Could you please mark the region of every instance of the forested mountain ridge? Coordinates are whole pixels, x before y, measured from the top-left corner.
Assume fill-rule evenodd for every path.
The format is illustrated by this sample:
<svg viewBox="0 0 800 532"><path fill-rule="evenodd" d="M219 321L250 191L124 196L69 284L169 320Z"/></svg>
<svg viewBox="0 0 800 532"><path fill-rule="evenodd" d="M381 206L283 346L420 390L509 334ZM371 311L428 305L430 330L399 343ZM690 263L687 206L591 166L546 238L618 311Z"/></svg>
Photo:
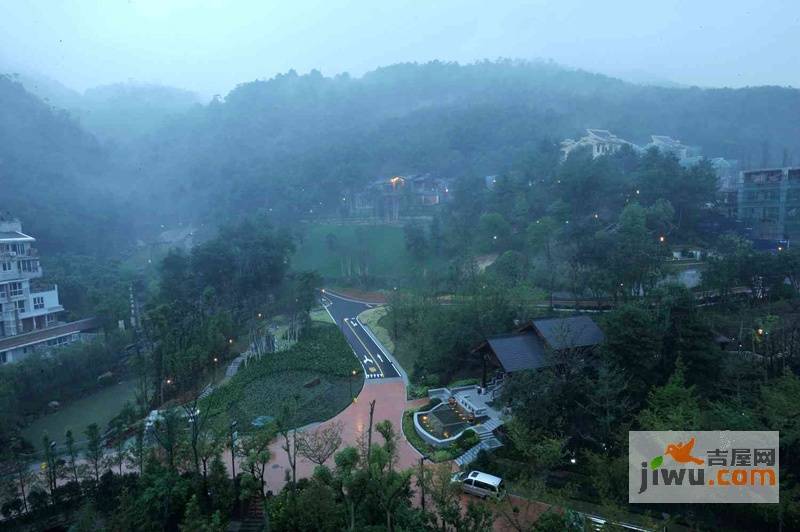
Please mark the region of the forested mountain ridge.
<svg viewBox="0 0 800 532"><path fill-rule="evenodd" d="M597 74L566 69L555 64L501 61L459 65L454 63L400 64L375 70L358 79L345 75L326 77L315 71L303 76L291 71L268 80L241 84L225 97L189 111L146 139L137 149L137 175L147 182L153 204L165 200L183 216L229 217L232 213L268 207L292 216L320 211L334 213L341 190L359 187L376 176L392 173L435 172L450 178L508 172L523 160L530 147L545 139L556 141L581 134L586 127L604 128L632 141L645 144L651 134L670 135L702 148L706 155L739 159L744 165L781 164L800 157L800 91L791 88L765 87L738 89L665 88L635 85Z"/></svg>
<svg viewBox="0 0 800 532"><path fill-rule="evenodd" d="M40 247L51 250L91 253L117 248L126 233L118 203L103 191L104 178L110 172L107 151L66 112L49 106L7 76L0 76L0 188L2 209L8 210L24 221L24 230L38 238Z"/></svg>
<svg viewBox="0 0 800 532"><path fill-rule="evenodd" d="M292 220L314 214L336 215L343 190L356 190L375 177L395 173L434 173L455 179L524 170L531 150L545 139L552 143L582 134L586 127L609 129L621 137L644 145L652 134L670 135L702 148L705 155L739 159L744 166L775 165L800 161L800 89L773 87L734 89L669 88L636 85L598 74L568 69L552 63L499 60L462 65L440 62L399 64L377 69L357 79L344 74L326 78L316 70L302 76L293 71L268 79L240 84L223 99L216 98L206 105L190 104L189 93L157 88L143 91L122 84L98 91L92 97L106 105L106 116L117 116L106 125L119 135L131 129L123 142L105 143L86 133L88 123L80 116L71 118L38 100L8 78L1 81L0 134L9 139L0 147L8 182L23 191L6 206L28 220L41 210L58 211L63 201L99 207L90 216L100 216L109 201L80 191L81 183L103 184L127 205L126 209L112 208L103 224L115 223L112 218L136 212L135 222L142 231L181 221L224 222L256 210L272 209L277 219ZM40 215L31 231L47 237L49 231L74 227L65 223L46 224ZM59 187L66 187L57 201L39 201ZM135 121L141 105L155 113Z"/></svg>

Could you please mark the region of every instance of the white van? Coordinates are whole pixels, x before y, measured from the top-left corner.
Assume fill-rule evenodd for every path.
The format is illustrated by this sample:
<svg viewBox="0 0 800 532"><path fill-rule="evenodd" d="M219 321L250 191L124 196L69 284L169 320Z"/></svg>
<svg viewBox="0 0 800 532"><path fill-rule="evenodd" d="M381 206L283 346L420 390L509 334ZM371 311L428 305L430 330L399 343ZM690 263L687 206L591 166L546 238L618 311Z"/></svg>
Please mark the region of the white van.
<svg viewBox="0 0 800 532"><path fill-rule="evenodd" d="M466 472L457 473L452 477L452 481L461 483L463 492L484 498L489 497L497 499L502 499L505 495L505 484L501 478L488 474L477 471L472 471L468 473Z"/></svg>

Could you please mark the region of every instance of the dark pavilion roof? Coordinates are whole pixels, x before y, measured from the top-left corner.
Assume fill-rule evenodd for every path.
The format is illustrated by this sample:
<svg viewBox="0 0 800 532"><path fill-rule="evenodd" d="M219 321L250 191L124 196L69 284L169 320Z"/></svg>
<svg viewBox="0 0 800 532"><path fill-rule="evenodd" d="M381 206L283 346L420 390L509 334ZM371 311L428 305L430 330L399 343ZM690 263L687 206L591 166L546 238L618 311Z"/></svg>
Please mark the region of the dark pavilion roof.
<svg viewBox="0 0 800 532"><path fill-rule="evenodd" d="M589 316L577 316L575 317L543 319L533 320L533 326L550 348L554 350L584 347L588 347L600 344L604 339L603 333Z"/></svg>
<svg viewBox="0 0 800 532"><path fill-rule="evenodd" d="M589 348L600 344L605 338L598 326L587 316L571 317L533 320L528 328L520 332L490 337L486 342L506 372L540 368L547 365L546 356L547 350L561 350L575 348Z"/></svg>
<svg viewBox="0 0 800 532"><path fill-rule="evenodd" d="M505 371L510 372L528 369L535 369L545 365L545 349L541 342L534 332L529 331L524 333L502 335L489 338L487 342Z"/></svg>

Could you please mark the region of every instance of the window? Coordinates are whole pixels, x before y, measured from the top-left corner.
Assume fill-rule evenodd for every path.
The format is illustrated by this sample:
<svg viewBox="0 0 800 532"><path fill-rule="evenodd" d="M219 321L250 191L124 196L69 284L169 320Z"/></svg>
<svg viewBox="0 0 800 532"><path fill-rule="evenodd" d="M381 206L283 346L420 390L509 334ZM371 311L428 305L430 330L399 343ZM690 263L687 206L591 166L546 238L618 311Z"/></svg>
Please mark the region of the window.
<svg viewBox="0 0 800 532"><path fill-rule="evenodd" d="M482 489L488 491L494 491L494 487L492 485L485 483L481 481L475 480L474 485L477 488Z"/></svg>
<svg viewBox="0 0 800 532"><path fill-rule="evenodd" d="M20 271L25 272L39 272L39 265L37 260L25 260L19 262L20 267Z"/></svg>
<svg viewBox="0 0 800 532"><path fill-rule="evenodd" d="M18 311L23 312L25 312L25 300L19 300L15 302L15 307Z"/></svg>
<svg viewBox="0 0 800 532"><path fill-rule="evenodd" d="M3 364L7 362L7 352L0 352L0 364Z"/></svg>
<svg viewBox="0 0 800 532"><path fill-rule="evenodd" d="M44 299L42 296L38 296L33 298L33 305L34 309L43 309L44 307Z"/></svg>
<svg viewBox="0 0 800 532"><path fill-rule="evenodd" d="M5 261L1 263L0 264L0 270L4 272L7 272L12 270L12 263L9 261Z"/></svg>
<svg viewBox="0 0 800 532"><path fill-rule="evenodd" d="M18 282L13 282L8 284L9 290L9 297L19 296L23 294L22 283Z"/></svg>

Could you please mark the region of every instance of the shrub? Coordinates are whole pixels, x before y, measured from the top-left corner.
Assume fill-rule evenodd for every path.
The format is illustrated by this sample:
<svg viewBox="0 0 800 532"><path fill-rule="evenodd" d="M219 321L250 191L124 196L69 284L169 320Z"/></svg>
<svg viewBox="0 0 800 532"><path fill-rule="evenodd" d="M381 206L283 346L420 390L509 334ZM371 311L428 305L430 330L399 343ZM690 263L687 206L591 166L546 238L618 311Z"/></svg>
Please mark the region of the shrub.
<svg viewBox="0 0 800 532"><path fill-rule="evenodd" d="M448 450L442 449L443 450L438 450L434 452L431 458L433 462L442 462L447 461L453 459L452 453Z"/></svg>
<svg viewBox="0 0 800 532"><path fill-rule="evenodd" d="M459 436L455 442L454 445L456 448L462 451L466 451L476 445L480 442L480 438L474 430L468 429Z"/></svg>
<svg viewBox="0 0 800 532"><path fill-rule="evenodd" d="M480 379L476 378L468 378L466 379L461 379L450 382L447 386L450 389L458 387L466 386L475 385L479 384Z"/></svg>

